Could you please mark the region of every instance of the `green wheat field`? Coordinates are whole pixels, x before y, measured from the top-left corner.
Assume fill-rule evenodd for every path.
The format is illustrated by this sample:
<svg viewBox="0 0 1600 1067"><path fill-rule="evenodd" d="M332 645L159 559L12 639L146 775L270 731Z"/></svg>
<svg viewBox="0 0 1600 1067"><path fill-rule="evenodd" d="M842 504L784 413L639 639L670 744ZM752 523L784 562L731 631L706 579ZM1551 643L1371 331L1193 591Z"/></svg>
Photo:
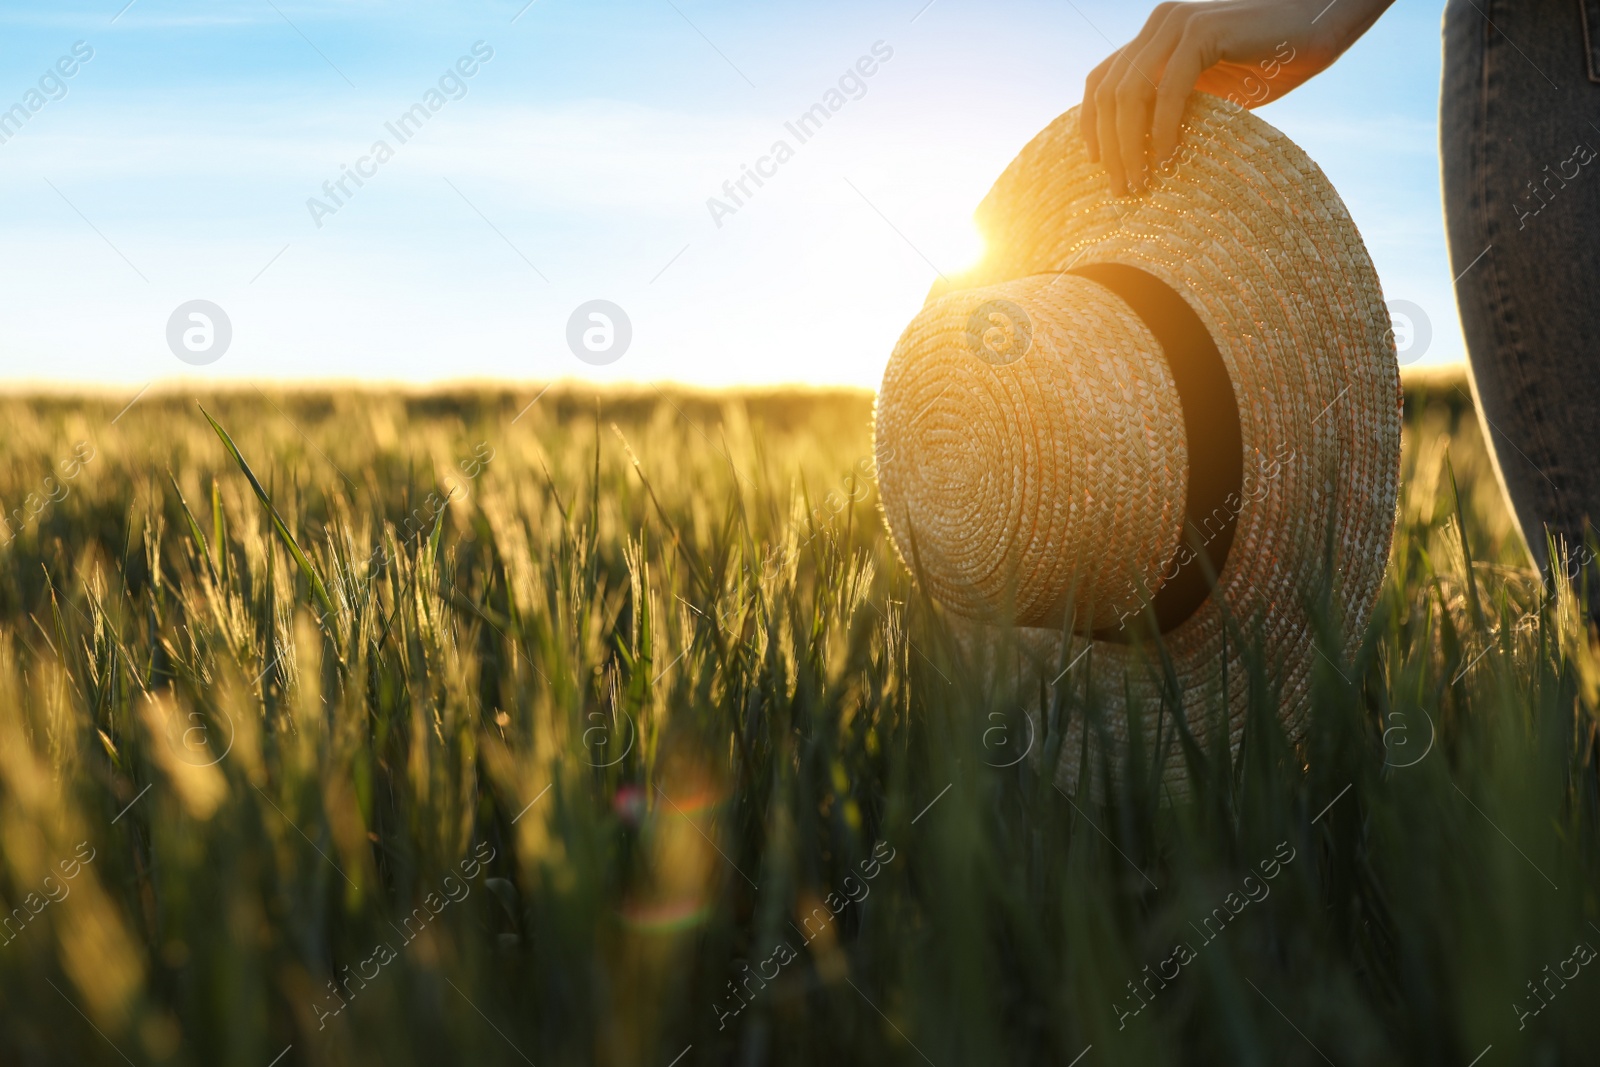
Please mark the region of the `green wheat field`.
<svg viewBox="0 0 1600 1067"><path fill-rule="evenodd" d="M1067 796L1049 775L1070 717L1099 715L1087 686L1053 686L1043 717L1019 716L1017 695L977 679L889 546L871 477L871 396L862 393L504 392L238 392L107 398L0 398L0 939L0 1064L287 1065L1110 1064L1592 1064L1600 1041L1600 899L1597 659L1587 631L1585 551L1551 589L1532 572L1506 512L1463 382L1435 378L1408 384L1401 508L1388 583L1363 645L1324 648L1308 736L1291 745L1264 699L1253 709L1240 755L1148 738L1098 790ZM1158 768L1179 761L1193 777L1187 799L1162 794Z"/></svg>

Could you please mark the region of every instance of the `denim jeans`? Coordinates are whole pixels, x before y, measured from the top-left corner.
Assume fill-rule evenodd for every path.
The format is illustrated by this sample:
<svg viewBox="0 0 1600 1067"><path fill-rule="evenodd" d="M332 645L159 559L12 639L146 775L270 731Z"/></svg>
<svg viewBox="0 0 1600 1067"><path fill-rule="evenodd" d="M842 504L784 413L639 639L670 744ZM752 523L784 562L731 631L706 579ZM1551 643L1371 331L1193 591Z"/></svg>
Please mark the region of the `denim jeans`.
<svg viewBox="0 0 1600 1067"><path fill-rule="evenodd" d="M1548 574L1545 531L1582 560L1590 521L1600 530L1600 0L1448 0L1443 23L1444 50L1440 126L1443 192L1452 273L1467 346L1474 397L1499 475L1535 562Z"/></svg>

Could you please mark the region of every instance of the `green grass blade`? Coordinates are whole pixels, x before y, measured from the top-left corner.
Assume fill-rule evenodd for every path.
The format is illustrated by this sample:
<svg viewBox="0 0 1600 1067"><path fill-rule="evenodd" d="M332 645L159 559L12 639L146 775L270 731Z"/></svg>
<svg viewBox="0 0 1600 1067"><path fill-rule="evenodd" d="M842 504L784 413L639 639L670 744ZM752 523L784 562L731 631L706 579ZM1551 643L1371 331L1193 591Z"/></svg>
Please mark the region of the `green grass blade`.
<svg viewBox="0 0 1600 1067"><path fill-rule="evenodd" d="M202 412L221 441L226 450L246 477L256 495L268 512L275 530L310 585L318 604L324 613L330 635L334 634L332 621L335 616L335 606L321 578L277 511L268 494L227 432L202 406Z"/></svg>
<svg viewBox="0 0 1600 1067"><path fill-rule="evenodd" d="M213 581L217 582L219 578L216 566L212 558L205 537L185 499L183 492L170 468L167 471L169 480L174 490L185 518L187 525L201 557L205 562Z"/></svg>

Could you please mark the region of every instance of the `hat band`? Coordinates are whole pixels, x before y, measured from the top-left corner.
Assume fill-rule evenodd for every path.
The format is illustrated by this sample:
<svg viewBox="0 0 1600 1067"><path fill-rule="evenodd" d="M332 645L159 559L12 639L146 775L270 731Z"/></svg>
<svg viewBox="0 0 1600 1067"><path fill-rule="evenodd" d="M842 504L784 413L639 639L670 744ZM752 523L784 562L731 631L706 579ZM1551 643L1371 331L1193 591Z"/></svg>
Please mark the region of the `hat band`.
<svg viewBox="0 0 1600 1067"><path fill-rule="evenodd" d="M1242 435L1237 401L1229 373L1211 333L1187 301L1171 287L1146 271L1120 263L1102 262L1082 266L1070 271L1110 289L1141 319L1159 343L1167 359L1183 414L1189 461L1184 526L1192 555L1185 560L1181 544L1174 573L1164 579L1146 606L1153 612L1158 632L1167 634L1192 616L1206 600L1227 559L1235 531L1243 479ZM1121 624L1114 630L1103 628L1092 633L1095 639L1126 642L1131 635Z"/></svg>

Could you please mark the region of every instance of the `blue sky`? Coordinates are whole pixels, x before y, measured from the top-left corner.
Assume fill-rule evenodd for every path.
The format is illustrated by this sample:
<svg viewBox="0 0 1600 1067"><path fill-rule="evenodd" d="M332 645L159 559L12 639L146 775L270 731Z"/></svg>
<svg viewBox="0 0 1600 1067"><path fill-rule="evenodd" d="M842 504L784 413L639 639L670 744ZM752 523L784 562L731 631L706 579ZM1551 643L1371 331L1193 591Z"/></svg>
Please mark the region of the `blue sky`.
<svg viewBox="0 0 1600 1067"><path fill-rule="evenodd" d="M0 379L134 386L161 379L350 379L427 382L465 378L675 380L708 385L790 383L876 385L891 347L939 269L953 269L972 253L969 214L995 177L1036 130L1077 102L1089 67L1138 30L1146 6L1103 2L777 2L509 0L134 0L10 3L0 14L0 110L20 101L80 40L95 53L0 149ZM1318 160L1347 201L1374 257L1388 297L1421 305L1433 325L1426 364L1462 358L1437 194L1438 4L1401 0L1334 70L1261 112ZM718 226L706 205L878 44L891 52L823 129ZM167 349L167 322L176 307L195 298L216 302L232 320L233 344L216 363L190 367ZM615 302L633 322L629 351L605 367L578 360L565 340L573 309L594 298ZM385 129L466 57L473 76L446 82L451 98L404 145ZM383 138L394 153L318 221L306 205Z"/></svg>

